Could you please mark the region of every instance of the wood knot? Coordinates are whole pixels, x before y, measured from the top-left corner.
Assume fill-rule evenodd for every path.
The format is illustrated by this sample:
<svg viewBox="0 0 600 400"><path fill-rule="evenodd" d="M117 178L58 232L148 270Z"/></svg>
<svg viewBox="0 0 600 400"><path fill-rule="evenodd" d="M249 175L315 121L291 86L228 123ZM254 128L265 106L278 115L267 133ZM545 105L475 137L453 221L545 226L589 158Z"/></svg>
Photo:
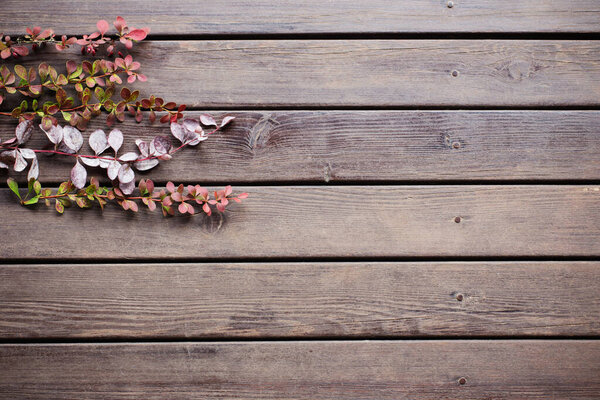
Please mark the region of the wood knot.
<svg viewBox="0 0 600 400"><path fill-rule="evenodd" d="M533 77L535 73L539 68L534 65L528 61L524 60L515 60L503 64L497 69L507 77L513 80L520 81L524 79L529 79Z"/></svg>

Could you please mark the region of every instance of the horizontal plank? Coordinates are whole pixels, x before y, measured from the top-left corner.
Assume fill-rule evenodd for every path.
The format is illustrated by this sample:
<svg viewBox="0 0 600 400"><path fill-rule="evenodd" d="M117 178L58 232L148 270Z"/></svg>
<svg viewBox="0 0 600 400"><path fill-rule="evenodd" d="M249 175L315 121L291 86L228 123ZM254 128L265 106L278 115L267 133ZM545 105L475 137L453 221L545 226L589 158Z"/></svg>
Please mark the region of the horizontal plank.
<svg viewBox="0 0 600 400"><path fill-rule="evenodd" d="M24 13L20 0L3 0L3 32L12 34L22 32L26 26L40 25L54 28L56 32L74 34L88 33L95 29L95 23L99 18L114 19L114 12L122 15L134 27L150 26L153 34L167 35L212 34L238 34L349 33L448 32L598 32L600 25L600 6L596 0L572 0L565 2L530 0L506 0L501 2L490 0L481 0L474 2L455 1L451 9L445 1L405 0L401 2L390 0L373 0L366 2L343 0L326 1L306 0L301 3L289 0L255 0L233 1L185 0L174 2L139 0L130 0L124 8L119 0L107 0L100 3L92 2L83 2L75 8L69 0L39 0L36 7Z"/></svg>
<svg viewBox="0 0 600 400"><path fill-rule="evenodd" d="M21 208L7 188L0 190L0 215L10 215L3 224L3 235L0 255L5 259L128 259L135 258L169 260L218 258L239 259L250 257L306 257L499 256L600 256L600 187L587 185L562 185L492 186L425 186L241 187L236 190L249 192L251 197L242 204L236 204L225 214L182 216L161 220L163 215L144 211L136 215L129 215L115 206L100 210L69 210L60 218L54 210L41 205L35 209Z"/></svg>
<svg viewBox="0 0 600 400"><path fill-rule="evenodd" d="M237 117L236 121L222 133L213 136L197 148L180 151L170 162L164 162L147 175L156 181L165 183L169 180L199 183L230 182L287 182L410 181L479 180L573 180L598 179L600 175L600 112L596 111L258 111L258 112L226 112ZM137 124L130 118L118 127L125 133L124 151L137 150L133 142L138 138L150 139L157 135L171 135L166 125ZM57 182L67 179L74 162L70 157L41 157L40 178L43 182ZM0 121L0 137L7 138L13 134L16 122L4 119ZM39 130L27 145L33 148L42 148L49 142ZM96 129L107 129L102 119L94 119L85 136ZM91 174L103 176L102 170L89 168ZM26 181L26 171L20 175L12 174ZM199 112L188 112L189 116L198 117ZM92 154L86 143L84 153ZM218 119L226 114L217 112Z"/></svg>
<svg viewBox="0 0 600 400"><path fill-rule="evenodd" d="M42 399L46 400L79 398L92 399L220 399L225 398L248 399L440 399L454 398L469 399L495 398L510 399L593 399L600 393L600 341L512 341L298 342L89 344L0 345L0 399Z"/></svg>
<svg viewBox="0 0 600 400"><path fill-rule="evenodd" d="M0 267L0 333L2 339L31 338L185 338L342 337L489 336L600 335L599 262L452 262L447 263L302 263L232 264L126 264L76 265L5 265Z"/></svg>
<svg viewBox="0 0 600 400"><path fill-rule="evenodd" d="M133 85L147 95L153 93L196 108L217 107L388 106L416 107L427 106L592 106L600 105L600 41L444 40L256 40L246 41L226 40L222 41L164 41L143 43L133 49L134 58L141 62L143 72L149 76L148 82ZM49 50L22 60L26 65L34 65L42 58L47 61L49 52L56 65L62 65L67 58L80 58L75 50L55 55Z"/></svg>

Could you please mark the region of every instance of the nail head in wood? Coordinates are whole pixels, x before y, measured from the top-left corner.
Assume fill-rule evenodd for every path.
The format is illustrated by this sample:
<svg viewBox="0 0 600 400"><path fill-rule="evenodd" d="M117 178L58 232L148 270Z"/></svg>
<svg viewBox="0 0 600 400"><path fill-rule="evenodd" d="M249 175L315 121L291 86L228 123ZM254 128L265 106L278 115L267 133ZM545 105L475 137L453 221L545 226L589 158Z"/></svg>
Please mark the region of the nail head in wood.
<svg viewBox="0 0 600 400"><path fill-rule="evenodd" d="M459 71L455 70L454 69L451 73L452 76L454 77L458 77L459 75Z"/></svg>
<svg viewBox="0 0 600 400"><path fill-rule="evenodd" d="M454 6L454 2L452 1L448 1L447 3L447 7L449 8L453 8Z"/></svg>
<svg viewBox="0 0 600 400"><path fill-rule="evenodd" d="M461 222L461 218L462 217L458 216L454 218L454 222L456 223L460 223Z"/></svg>
<svg viewBox="0 0 600 400"><path fill-rule="evenodd" d="M460 294L460 293L456 295L457 302L458 301L460 302L463 301L464 297L463 294Z"/></svg>
<svg viewBox="0 0 600 400"><path fill-rule="evenodd" d="M466 378L462 377L460 379L459 377L458 383L461 385L465 385L466 383Z"/></svg>

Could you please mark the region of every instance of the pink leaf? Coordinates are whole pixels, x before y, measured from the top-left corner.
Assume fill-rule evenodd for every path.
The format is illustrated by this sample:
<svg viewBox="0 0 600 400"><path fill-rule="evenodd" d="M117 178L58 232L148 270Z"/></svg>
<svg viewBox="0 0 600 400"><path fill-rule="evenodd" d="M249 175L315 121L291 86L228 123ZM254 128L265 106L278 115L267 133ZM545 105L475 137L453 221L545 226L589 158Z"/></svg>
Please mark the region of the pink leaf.
<svg viewBox="0 0 600 400"><path fill-rule="evenodd" d="M165 136L156 136L150 144L151 154L156 155L162 155L168 153L171 149L172 145L169 138Z"/></svg>
<svg viewBox="0 0 600 400"><path fill-rule="evenodd" d="M109 27L109 25L107 21L103 20L99 20L97 23L97 27L101 35L103 35L108 31Z"/></svg>
<svg viewBox="0 0 600 400"><path fill-rule="evenodd" d="M56 126L52 125L50 129L51 130L45 130L42 124L38 126L44 131L51 143L57 144L61 142L63 138L63 130L61 126L59 125Z"/></svg>
<svg viewBox="0 0 600 400"><path fill-rule="evenodd" d="M138 41L140 41L146 38L147 34L145 30L141 29L136 29L134 30L133 30L126 35L127 38L132 39Z"/></svg>
<svg viewBox="0 0 600 400"><path fill-rule="evenodd" d="M123 164L119 170L118 175L119 181L122 183L128 183L134 180L135 178L135 174L133 170L130 166L129 164Z"/></svg>
<svg viewBox="0 0 600 400"><path fill-rule="evenodd" d="M127 26L126 22L122 17L118 16L117 15L116 20L113 24L119 33L122 33L122 30Z"/></svg>
<svg viewBox="0 0 600 400"><path fill-rule="evenodd" d="M222 128L226 126L228 124L236 118L232 116L226 116L222 121L220 127Z"/></svg>
<svg viewBox="0 0 600 400"><path fill-rule="evenodd" d="M146 157L150 154L149 151L149 146L148 142L146 142L140 139L136 139L135 142L139 149L142 156Z"/></svg>
<svg viewBox="0 0 600 400"><path fill-rule="evenodd" d="M68 125L63 128L63 142L67 147L71 149L75 152L79 151L83 144L83 137L80 131L74 127Z"/></svg>
<svg viewBox="0 0 600 400"><path fill-rule="evenodd" d="M33 127L33 125L32 121L28 120L19 123L16 128L15 133L17 139L19 144L25 143L31 136Z"/></svg>
<svg viewBox="0 0 600 400"><path fill-rule="evenodd" d="M108 143L113 149L116 153L119 150L123 142L123 135L121 131L117 129L113 129L109 134L108 139Z"/></svg>
<svg viewBox="0 0 600 400"><path fill-rule="evenodd" d="M27 166L27 162L19 150L16 150L15 158L15 162L13 167L16 172L20 172L24 170Z"/></svg>
<svg viewBox="0 0 600 400"><path fill-rule="evenodd" d="M135 168L139 170L140 171L144 171L149 170L153 168L159 164L159 160L155 158L151 159L149 159L138 161L134 163Z"/></svg>
<svg viewBox="0 0 600 400"><path fill-rule="evenodd" d="M80 161L84 164L91 167L96 167L100 165L100 159L96 158L86 157L81 157Z"/></svg>
<svg viewBox="0 0 600 400"><path fill-rule="evenodd" d="M200 122L204 125L210 126L212 125L217 126L217 124L213 117L211 115L207 114L201 114L200 118Z"/></svg>
<svg viewBox="0 0 600 400"><path fill-rule="evenodd" d="M33 160L27 176L28 181L32 179L37 179L39 175L39 168L37 158L38 157L34 158L33 159Z"/></svg>
<svg viewBox="0 0 600 400"><path fill-rule="evenodd" d="M123 162L127 162L136 161L138 158L138 154L134 152L128 152L119 157L119 161Z"/></svg>
<svg viewBox="0 0 600 400"><path fill-rule="evenodd" d="M104 131L99 129L91 133L89 139L89 143L90 147L94 150L95 154L97 155L101 153L106 150L109 146L106 135Z"/></svg>
<svg viewBox="0 0 600 400"><path fill-rule="evenodd" d="M122 191L123 193L127 195L131 194L134 190L136 186L135 185L135 180L133 180L131 181L126 183L120 182L119 187Z"/></svg>
<svg viewBox="0 0 600 400"><path fill-rule="evenodd" d="M107 174L109 178L109 179L114 180L118 175L118 173L121 167L120 163L116 161L112 161L109 165L107 169Z"/></svg>
<svg viewBox="0 0 600 400"><path fill-rule="evenodd" d="M176 138L181 142L184 143L186 139L186 132L185 128L181 125L177 123L171 123L170 127L172 135Z"/></svg>
<svg viewBox="0 0 600 400"><path fill-rule="evenodd" d="M79 160L77 160L75 165L71 171L71 182L74 184L76 188L81 189L85 186L87 176L87 172L85 168L79 163Z"/></svg>

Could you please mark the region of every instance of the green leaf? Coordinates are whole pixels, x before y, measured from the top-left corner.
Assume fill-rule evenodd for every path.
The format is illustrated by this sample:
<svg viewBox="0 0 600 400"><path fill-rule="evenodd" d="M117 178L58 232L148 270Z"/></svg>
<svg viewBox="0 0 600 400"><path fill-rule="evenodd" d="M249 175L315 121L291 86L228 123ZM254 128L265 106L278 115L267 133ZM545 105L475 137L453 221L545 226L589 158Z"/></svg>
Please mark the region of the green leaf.
<svg viewBox="0 0 600 400"><path fill-rule="evenodd" d="M23 100L20 105L21 110L22 112L27 110L28 106L28 104L26 100Z"/></svg>
<svg viewBox="0 0 600 400"><path fill-rule="evenodd" d="M21 65L16 65L14 68L15 73L21 78L26 80L27 78L27 71L25 67Z"/></svg>
<svg viewBox="0 0 600 400"><path fill-rule="evenodd" d="M28 200L23 203L25 205L37 204L40 197L39 195Z"/></svg>
<svg viewBox="0 0 600 400"><path fill-rule="evenodd" d="M38 106L38 100L36 99L35 98L32 102L32 110L35 111L37 110Z"/></svg>
<svg viewBox="0 0 600 400"><path fill-rule="evenodd" d="M18 198L21 199L21 197L19 193L18 186L17 182L12 178L7 179L7 183L9 187Z"/></svg>
<svg viewBox="0 0 600 400"><path fill-rule="evenodd" d="M68 112L62 111L61 112L63 117L65 121L70 122L72 117L72 114Z"/></svg>
<svg viewBox="0 0 600 400"><path fill-rule="evenodd" d="M27 198L34 190L34 183L36 180L32 178L28 182L28 189Z"/></svg>
<svg viewBox="0 0 600 400"><path fill-rule="evenodd" d="M40 182L36 180L34 183L33 187L36 194L39 195L41 191L41 184Z"/></svg>

